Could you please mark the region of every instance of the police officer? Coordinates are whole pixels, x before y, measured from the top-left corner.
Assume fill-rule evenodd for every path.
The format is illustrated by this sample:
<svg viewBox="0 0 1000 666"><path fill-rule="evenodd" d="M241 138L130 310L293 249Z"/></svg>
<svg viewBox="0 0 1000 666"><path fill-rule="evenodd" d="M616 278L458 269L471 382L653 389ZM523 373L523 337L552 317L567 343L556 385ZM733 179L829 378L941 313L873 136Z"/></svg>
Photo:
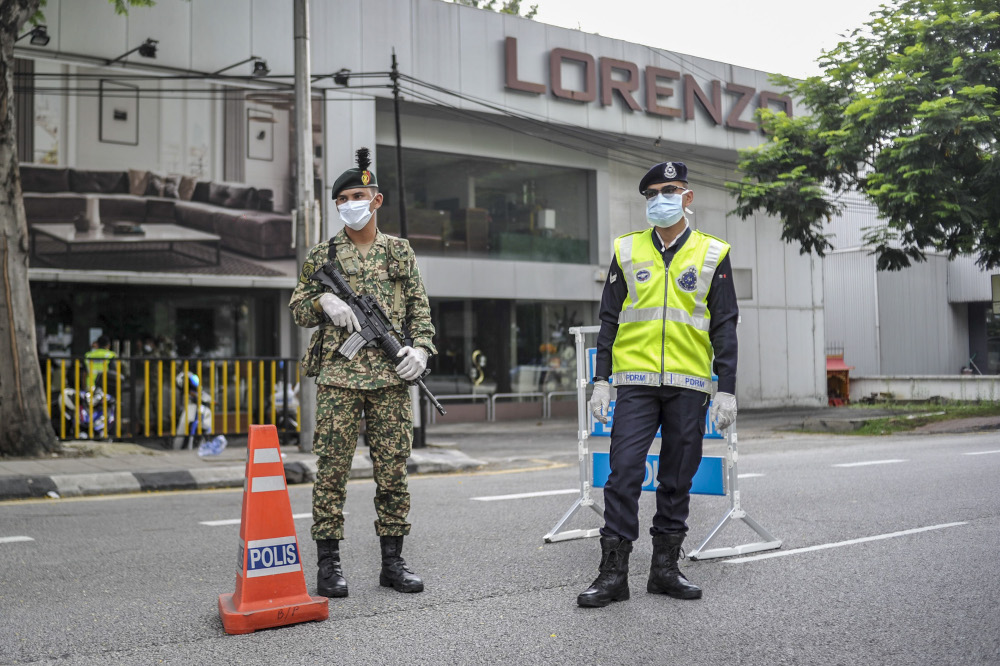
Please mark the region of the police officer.
<svg viewBox="0 0 1000 666"><path fill-rule="evenodd" d="M401 555L404 536L411 532L407 518L410 507L406 465L412 445L412 410L408 383L424 373L429 355L435 354L429 304L412 249L406 240L386 236L377 229L376 213L383 202L366 148L357 152L357 168L347 170L335 181L332 194L345 228L328 241L311 248L288 306L298 326L317 327L304 360L306 376L317 376L317 401L314 451L318 457L318 469L313 491L313 517L312 538L318 543L318 594L329 597L346 597L349 589L342 570L339 544L343 537L343 510L349 474L359 435L360 420L364 415L375 481L376 532L380 538L382 557L380 584L402 592L422 592L423 581L409 570ZM404 341L398 358L390 361L377 346L362 348L352 360L336 352L340 346L360 325L349 305L309 277L327 261L332 261L357 294L373 294L400 331L404 327L413 341Z"/></svg>
<svg viewBox="0 0 1000 666"><path fill-rule="evenodd" d="M102 333L93 344L91 349L85 353L85 359L87 372L86 379L86 389L91 390L98 386L96 385L102 374L107 374L111 360L117 358L117 354L110 348L111 344L110 339ZM111 385L109 377L109 387Z"/></svg>
<svg viewBox="0 0 1000 666"><path fill-rule="evenodd" d="M605 424L609 420L610 378L618 389L610 447L611 472L605 488L605 525L601 530L601 559L598 578L577 598L580 606L600 607L629 598L628 565L632 544L638 537L638 506L648 450L658 428L662 428L655 513L651 528L653 555L646 591L682 599L701 598L701 589L687 580L677 565L686 531L691 483L701 461L706 412L712 390L713 353L719 389L712 402L712 418L720 429L728 428L736 419L737 305L727 242L690 228L685 215L694 198L683 162L668 162L654 165L640 181L639 191L646 198L648 229L619 236L614 243L615 253L603 291L592 403L593 416Z"/></svg>

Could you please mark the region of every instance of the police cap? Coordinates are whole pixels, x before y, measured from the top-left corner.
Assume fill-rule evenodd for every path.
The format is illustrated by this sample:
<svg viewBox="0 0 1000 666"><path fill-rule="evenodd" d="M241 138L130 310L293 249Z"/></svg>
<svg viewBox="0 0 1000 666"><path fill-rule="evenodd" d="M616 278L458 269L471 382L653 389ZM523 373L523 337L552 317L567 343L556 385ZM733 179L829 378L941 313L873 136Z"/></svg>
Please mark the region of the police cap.
<svg viewBox="0 0 1000 666"><path fill-rule="evenodd" d="M651 167L639 183L639 190L641 194L651 185L667 182L676 181L687 183L687 166L682 162L664 162Z"/></svg>
<svg viewBox="0 0 1000 666"><path fill-rule="evenodd" d="M332 193L332 197L335 201L338 195L343 191L347 189L362 187L378 187L374 171L368 170L371 164L369 148L360 148L356 154L357 167L344 171L334 183Z"/></svg>

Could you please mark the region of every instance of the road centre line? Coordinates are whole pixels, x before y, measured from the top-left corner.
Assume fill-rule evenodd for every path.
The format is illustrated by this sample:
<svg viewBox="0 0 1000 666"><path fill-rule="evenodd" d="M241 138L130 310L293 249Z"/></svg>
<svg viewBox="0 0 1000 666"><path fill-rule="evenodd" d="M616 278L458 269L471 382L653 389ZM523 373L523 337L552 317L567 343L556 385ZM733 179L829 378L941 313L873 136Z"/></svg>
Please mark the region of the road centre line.
<svg viewBox="0 0 1000 666"><path fill-rule="evenodd" d="M1000 450L988 450L990 451L967 452L962 455L978 455L995 454L1000 453Z"/></svg>
<svg viewBox="0 0 1000 666"><path fill-rule="evenodd" d="M198 524L209 526L216 526L240 524L241 518L229 519L209 521L202 521ZM311 517L313 513L308 513L292 514L292 519L299 519ZM348 512L344 512L345 516Z"/></svg>
<svg viewBox="0 0 1000 666"><path fill-rule="evenodd" d="M736 558L727 560L727 563L743 563L827 549L904 536L929 531L942 529L968 524L964 521L936 525L873 536L789 550Z"/></svg>
<svg viewBox="0 0 1000 666"><path fill-rule="evenodd" d="M470 500L477 501L495 501L536 497L580 493L580 488L566 489L534 492L515 494L492 496L471 497Z"/></svg>
<svg viewBox="0 0 1000 666"><path fill-rule="evenodd" d="M887 459L889 460L866 461L862 462L837 464L831 466L835 467L854 467L874 465L898 463L907 462L903 459Z"/></svg>
<svg viewBox="0 0 1000 666"><path fill-rule="evenodd" d="M26 536L13 536L11 537L0 537L0 543L26 542L30 541L34 541L34 539L30 537Z"/></svg>

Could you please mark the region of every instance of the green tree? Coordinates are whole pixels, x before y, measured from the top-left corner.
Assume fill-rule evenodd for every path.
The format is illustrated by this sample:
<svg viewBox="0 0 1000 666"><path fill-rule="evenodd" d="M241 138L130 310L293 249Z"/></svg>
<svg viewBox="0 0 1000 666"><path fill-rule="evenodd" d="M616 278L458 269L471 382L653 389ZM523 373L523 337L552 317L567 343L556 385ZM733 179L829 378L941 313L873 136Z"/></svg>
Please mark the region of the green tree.
<svg viewBox="0 0 1000 666"><path fill-rule="evenodd" d="M734 213L745 219L761 209L782 219L784 241L800 243L802 253L814 251L821 256L833 246L823 232L823 222L844 208L838 200L845 191L859 191L878 208L881 223L866 231L866 241L876 256L879 270L897 270L925 259L925 251L944 251L950 256L973 254L982 268L1000 266L1000 162L996 153L1000 121L1000 12L996 0L898 0L871 14L871 20L818 60L823 74L803 80L774 76L810 113L796 118L762 109L759 118L770 140L755 148L740 152L741 183L727 183L738 201Z"/></svg>
<svg viewBox="0 0 1000 666"><path fill-rule="evenodd" d="M521 9L521 0L452 0L458 4L495 11L503 14L520 15ZM528 10L523 16L524 18L533 19L537 13L538 4L530 6Z"/></svg>
<svg viewBox="0 0 1000 666"><path fill-rule="evenodd" d="M30 456L59 450L59 445L47 413L44 387L36 349L35 321L28 278L28 257L29 243L18 163L13 79L15 42L24 25L33 17L40 19L41 0L0 0L0 455ZM125 14L130 6L152 6L155 0L109 0L118 14Z"/></svg>

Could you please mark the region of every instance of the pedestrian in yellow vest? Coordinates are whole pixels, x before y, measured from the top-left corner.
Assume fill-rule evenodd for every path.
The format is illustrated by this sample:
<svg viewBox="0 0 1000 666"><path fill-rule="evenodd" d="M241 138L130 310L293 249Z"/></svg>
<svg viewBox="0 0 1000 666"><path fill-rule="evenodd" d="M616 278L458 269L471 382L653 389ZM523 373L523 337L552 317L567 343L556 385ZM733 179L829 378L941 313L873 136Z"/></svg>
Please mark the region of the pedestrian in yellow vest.
<svg viewBox="0 0 1000 666"><path fill-rule="evenodd" d="M111 359L117 358L117 354L110 349L110 341L107 336L101 334L95 342L93 348L85 354L87 371L86 384L86 388L89 390L94 388L99 376L107 373Z"/></svg>
<svg viewBox="0 0 1000 666"><path fill-rule="evenodd" d="M657 430L661 429L656 509L651 528L653 554L646 591L682 599L699 599L703 592L680 572L678 562L687 527L691 482L700 464L707 411L713 388L712 373L718 374L718 390L712 402L712 418L719 429L729 428L736 419L737 304L729 255L730 246L722 240L690 228L687 219L695 194L688 184L688 170L683 162L666 162L653 166L640 181L639 192L646 198L648 229L625 234L614 241L615 252L602 295L594 383L591 405L595 419L608 423L611 381L617 389L610 449L611 473L605 487L605 525L601 530L602 556L597 580L577 598L579 606L600 607L629 598L628 565L633 542L638 538L638 503L645 474L646 457Z"/></svg>

